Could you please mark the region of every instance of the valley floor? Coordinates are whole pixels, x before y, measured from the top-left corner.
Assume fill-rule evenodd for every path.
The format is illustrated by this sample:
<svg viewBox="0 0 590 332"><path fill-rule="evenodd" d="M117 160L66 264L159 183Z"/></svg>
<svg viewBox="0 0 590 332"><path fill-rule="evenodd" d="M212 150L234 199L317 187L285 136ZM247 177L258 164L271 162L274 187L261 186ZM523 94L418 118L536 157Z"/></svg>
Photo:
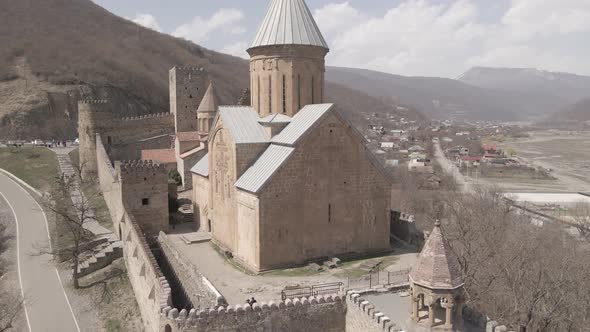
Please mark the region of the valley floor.
<svg viewBox="0 0 590 332"><path fill-rule="evenodd" d="M508 141L498 144L503 149L510 148L514 149L520 157L535 167L540 167L551 170L550 174L558 180L534 180L494 179L494 183L506 191L556 192L590 192L590 132L581 133L577 132L551 131L538 131L530 132L530 138Z"/></svg>

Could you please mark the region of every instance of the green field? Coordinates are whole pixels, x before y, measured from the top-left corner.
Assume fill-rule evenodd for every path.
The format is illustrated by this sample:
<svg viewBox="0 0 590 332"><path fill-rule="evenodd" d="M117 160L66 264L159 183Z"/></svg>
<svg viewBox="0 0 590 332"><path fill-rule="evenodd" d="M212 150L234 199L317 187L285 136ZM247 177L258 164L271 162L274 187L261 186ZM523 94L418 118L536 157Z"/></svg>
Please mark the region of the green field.
<svg viewBox="0 0 590 332"><path fill-rule="evenodd" d="M43 147L23 147L19 148L0 148L0 167L13 174L40 191L48 191L52 186L58 173L59 167L54 153L48 149Z"/></svg>

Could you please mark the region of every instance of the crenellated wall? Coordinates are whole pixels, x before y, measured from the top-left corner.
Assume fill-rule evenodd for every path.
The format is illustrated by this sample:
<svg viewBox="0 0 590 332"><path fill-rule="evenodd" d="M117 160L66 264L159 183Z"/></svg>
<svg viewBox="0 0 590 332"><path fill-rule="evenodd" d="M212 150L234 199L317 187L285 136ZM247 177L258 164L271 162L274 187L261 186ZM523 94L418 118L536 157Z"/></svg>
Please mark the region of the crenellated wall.
<svg viewBox="0 0 590 332"><path fill-rule="evenodd" d="M136 147L137 151L133 150L129 143L164 135L174 135L174 115L170 113L164 113L121 119L116 116L116 110L112 109L112 105L107 100L83 100L78 103L79 114L78 127L80 143L80 164L82 168L84 178L90 178L97 175L98 165L95 138L100 133L105 150L110 154L112 149L123 145L128 153L136 155L140 154L141 143ZM170 148L167 144L162 148ZM152 144L150 148L156 148ZM131 158L127 155L126 159Z"/></svg>
<svg viewBox="0 0 590 332"><path fill-rule="evenodd" d="M288 299L283 302L256 303L252 306L246 305L239 305L207 310L179 311L170 307L163 308L161 312L162 322L162 331L179 332L206 332L236 331L303 332L342 332L346 331L345 323L346 305L344 298L339 296L319 296L292 300Z"/></svg>
<svg viewBox="0 0 590 332"><path fill-rule="evenodd" d="M99 134L96 138L99 184L114 224L115 229L123 244L123 253L127 269L127 274L134 291L144 324L145 331L152 332L159 332L160 322L160 309L172 304L170 285L160 270L155 258L150 249L141 226L140 225L143 220L138 220L134 215L130 213L131 209L123 200L122 184L125 180L126 176L121 177L120 166L118 170L113 167Z"/></svg>
<svg viewBox="0 0 590 332"><path fill-rule="evenodd" d="M346 297L347 310L346 319L346 332L356 332L360 331L367 332L397 332L403 330L393 322L384 314L376 309L377 308L359 294L349 291Z"/></svg>
<svg viewBox="0 0 590 332"><path fill-rule="evenodd" d="M125 161L121 162L117 161L115 166L120 182L123 202L127 207L127 211L132 214L139 220L143 230L147 236L156 237L160 231L167 231L169 223L168 190L168 174L164 166L148 161Z"/></svg>

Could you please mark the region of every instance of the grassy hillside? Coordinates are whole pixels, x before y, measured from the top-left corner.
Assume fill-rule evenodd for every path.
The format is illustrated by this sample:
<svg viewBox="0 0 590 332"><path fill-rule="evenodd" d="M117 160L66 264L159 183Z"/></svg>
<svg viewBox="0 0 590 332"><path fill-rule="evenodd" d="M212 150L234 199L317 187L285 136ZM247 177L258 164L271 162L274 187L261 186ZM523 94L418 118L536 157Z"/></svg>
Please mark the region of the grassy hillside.
<svg viewBox="0 0 590 332"><path fill-rule="evenodd" d="M61 138L74 136L77 117L76 101L80 98L108 98L123 115L136 115L169 111L168 70L174 66L188 66L205 67L216 84L221 104L235 104L240 96L240 91L249 85L249 68L246 60L208 50L190 42L144 28L112 14L89 0L0 0L0 108L0 138ZM381 100L339 85L329 84L327 88L328 101L338 101L343 112L355 121L362 121L359 111L391 112L396 108ZM343 104L341 100L348 100L350 104Z"/></svg>

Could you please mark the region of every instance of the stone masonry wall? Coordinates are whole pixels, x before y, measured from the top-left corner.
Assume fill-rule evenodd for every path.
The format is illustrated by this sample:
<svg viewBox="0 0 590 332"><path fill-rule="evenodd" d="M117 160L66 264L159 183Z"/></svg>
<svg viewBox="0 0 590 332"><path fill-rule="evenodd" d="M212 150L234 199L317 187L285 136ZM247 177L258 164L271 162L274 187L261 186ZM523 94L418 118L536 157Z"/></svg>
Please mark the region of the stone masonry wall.
<svg viewBox="0 0 590 332"><path fill-rule="evenodd" d="M161 232L158 237L161 248L169 263L181 282L183 288L187 294L196 310L215 308L217 304L224 301L215 290L210 287L205 281L205 277L192 265L171 245L166 234Z"/></svg>
<svg viewBox="0 0 590 332"><path fill-rule="evenodd" d="M236 331L295 332L346 332L346 305L343 297L335 296L320 297L316 297L288 300L284 302L256 304L252 307L248 305L240 306L220 307L216 310L201 311L193 310L189 312L168 307L162 310L163 323L162 331L179 332L225 332Z"/></svg>
<svg viewBox="0 0 590 332"><path fill-rule="evenodd" d="M96 140L97 144L97 151L98 171L100 187L114 224L115 229L123 244L123 253L127 269L127 274L134 291L146 332L158 332L160 327L160 310L172 304L170 288L165 278L162 274L144 236L139 224L133 215L129 213L129 207L125 205L122 199L121 183L118 175L112 165L99 135Z"/></svg>
<svg viewBox="0 0 590 332"><path fill-rule="evenodd" d="M198 225L200 229L209 232L212 230L209 227L208 201L209 197L209 179L196 174L192 174L193 194L193 201L194 215L195 221Z"/></svg>
<svg viewBox="0 0 590 332"><path fill-rule="evenodd" d="M126 118L122 119L118 117L115 110L111 109L112 105L107 100L85 100L78 103L79 114L78 127L80 142L80 163L83 167L83 177L88 178L96 175L98 166L95 138L97 134L101 134L105 150L110 154L113 147L127 144L149 138L165 135L174 135L174 119L173 114L169 113L155 114L131 118ZM133 159L129 156L123 158L119 154L116 159ZM130 151L136 156L141 151Z"/></svg>
<svg viewBox="0 0 590 332"><path fill-rule="evenodd" d="M260 266L262 270L270 269L305 263L311 259L326 258L341 254L354 253L361 254L388 250L390 229L389 210L390 183L372 160L366 148L350 127L334 113L330 113L300 142L291 157L262 190L260 196Z"/></svg>
<svg viewBox="0 0 590 332"><path fill-rule="evenodd" d="M133 214L140 224L144 232L151 237L156 237L160 231L167 231L169 223L168 196L168 175L164 166L152 163L151 161L136 161L122 162L116 161L116 170L120 180L122 193L123 202L127 205L129 213Z"/></svg>
<svg viewBox="0 0 590 332"><path fill-rule="evenodd" d="M112 160L137 160L141 159L141 150L164 149L168 149L173 147L174 137L173 135L166 134L162 135L123 143L111 146L109 155Z"/></svg>

